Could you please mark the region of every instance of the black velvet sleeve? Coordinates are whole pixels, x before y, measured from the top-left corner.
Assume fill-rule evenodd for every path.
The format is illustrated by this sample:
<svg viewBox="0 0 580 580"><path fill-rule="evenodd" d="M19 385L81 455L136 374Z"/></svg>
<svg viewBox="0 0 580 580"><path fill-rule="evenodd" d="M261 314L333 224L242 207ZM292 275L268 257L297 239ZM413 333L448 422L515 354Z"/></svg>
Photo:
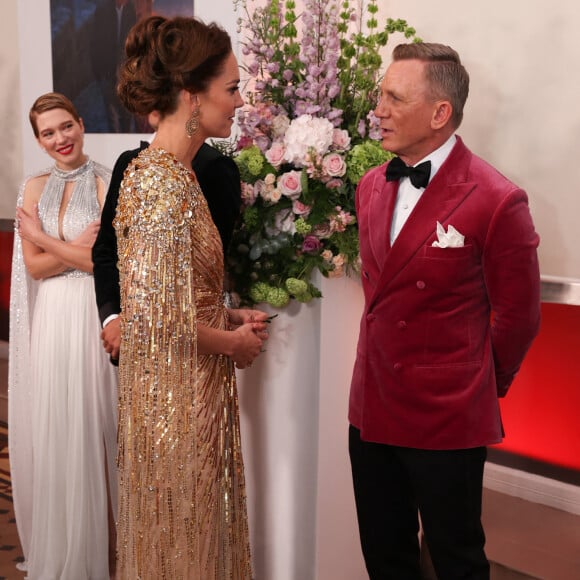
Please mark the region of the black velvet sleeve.
<svg viewBox="0 0 580 580"><path fill-rule="evenodd" d="M193 161L192 167L196 174L203 193L206 198L213 220L219 232L225 253L229 246L234 228L240 215L241 199L241 183L239 170L235 162L229 157L224 155L211 146L204 144Z"/></svg>
<svg viewBox="0 0 580 580"><path fill-rule="evenodd" d="M100 228L92 250L93 270L96 298L101 324L109 315L120 313L120 301L119 274L117 266L117 244L113 222L115 216L120 187L125 169L147 143L143 143L141 148L124 152L120 155L115 164L101 216Z"/></svg>

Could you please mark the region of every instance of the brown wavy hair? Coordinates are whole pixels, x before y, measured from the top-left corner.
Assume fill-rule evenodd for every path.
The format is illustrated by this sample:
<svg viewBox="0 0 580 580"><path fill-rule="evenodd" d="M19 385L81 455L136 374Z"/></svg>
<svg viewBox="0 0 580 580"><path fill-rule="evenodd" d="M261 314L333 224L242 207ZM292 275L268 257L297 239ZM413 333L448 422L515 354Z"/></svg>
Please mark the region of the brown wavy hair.
<svg viewBox="0 0 580 580"><path fill-rule="evenodd" d="M60 93L51 92L42 95L35 100L29 112L29 120L36 138L40 137L37 124L37 117L41 114L48 111L56 109L63 109L70 113L77 122L80 123L80 117L77 110L72 102L67 97Z"/></svg>
<svg viewBox="0 0 580 580"><path fill-rule="evenodd" d="M160 16L152 16L137 23L129 32L125 46L126 59L120 68L117 89L118 96L125 107L132 113L145 116L154 111L158 111L162 117L176 110L178 93L183 89L193 92L204 92L210 81L221 73L225 62L232 50L231 40L227 32L215 23L207 25L197 19L178 16L170 19Z"/></svg>
<svg viewBox="0 0 580 580"><path fill-rule="evenodd" d="M393 61L414 59L426 62L425 73L431 95L434 100L448 99L452 106L452 114L451 121L455 129L459 126L463 118L463 109L469 93L469 76L456 51L450 47L439 43L426 43L422 42L397 45L393 51Z"/></svg>

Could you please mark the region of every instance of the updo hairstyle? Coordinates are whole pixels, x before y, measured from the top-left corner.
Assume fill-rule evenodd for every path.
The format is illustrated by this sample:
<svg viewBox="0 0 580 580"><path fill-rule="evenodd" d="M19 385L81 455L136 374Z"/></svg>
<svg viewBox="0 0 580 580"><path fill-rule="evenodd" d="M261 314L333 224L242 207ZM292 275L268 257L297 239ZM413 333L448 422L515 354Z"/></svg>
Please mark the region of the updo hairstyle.
<svg viewBox="0 0 580 580"><path fill-rule="evenodd" d="M175 17L170 19L160 16L152 16L138 22L129 32L125 46L126 59L120 69L117 90L119 98L128 111L137 115L145 116L154 111L158 111L162 117L175 111L177 107L177 97L182 88L191 92L203 92L211 80L220 74L226 60L232 49L231 40L227 32L215 23L207 25L195 18Z"/></svg>

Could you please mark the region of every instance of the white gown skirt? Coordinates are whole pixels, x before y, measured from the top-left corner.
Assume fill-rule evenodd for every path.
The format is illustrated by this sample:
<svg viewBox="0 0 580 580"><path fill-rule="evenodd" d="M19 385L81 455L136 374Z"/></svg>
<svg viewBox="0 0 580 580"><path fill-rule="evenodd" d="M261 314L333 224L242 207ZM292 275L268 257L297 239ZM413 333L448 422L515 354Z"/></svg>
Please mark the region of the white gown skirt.
<svg viewBox="0 0 580 580"><path fill-rule="evenodd" d="M79 277L61 276L45 280L40 285L34 310L31 337L32 382L34 395L30 426L33 432L33 514L32 535L28 566L28 579L109 580L108 511L109 488L112 507L115 514L117 503L116 452L117 401L116 386L116 370L110 363L100 341L100 326L95 299L93 278L87 275Z"/></svg>

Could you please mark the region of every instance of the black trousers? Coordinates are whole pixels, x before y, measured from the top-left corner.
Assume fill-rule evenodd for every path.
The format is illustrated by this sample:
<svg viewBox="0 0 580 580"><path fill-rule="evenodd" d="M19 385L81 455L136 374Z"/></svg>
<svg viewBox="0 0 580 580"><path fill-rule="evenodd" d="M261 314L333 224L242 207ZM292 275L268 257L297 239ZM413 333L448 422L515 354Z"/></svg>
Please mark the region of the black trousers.
<svg viewBox="0 0 580 580"><path fill-rule="evenodd" d="M371 580L421 580L418 513L420 513L424 536L428 546L433 566L439 580L489 580L489 565L484 551L485 537L481 522L481 509L483 472L487 451L485 447L462 450L438 451L399 447L362 441L359 430L351 426L349 433L349 448L360 537L364 559Z"/></svg>

